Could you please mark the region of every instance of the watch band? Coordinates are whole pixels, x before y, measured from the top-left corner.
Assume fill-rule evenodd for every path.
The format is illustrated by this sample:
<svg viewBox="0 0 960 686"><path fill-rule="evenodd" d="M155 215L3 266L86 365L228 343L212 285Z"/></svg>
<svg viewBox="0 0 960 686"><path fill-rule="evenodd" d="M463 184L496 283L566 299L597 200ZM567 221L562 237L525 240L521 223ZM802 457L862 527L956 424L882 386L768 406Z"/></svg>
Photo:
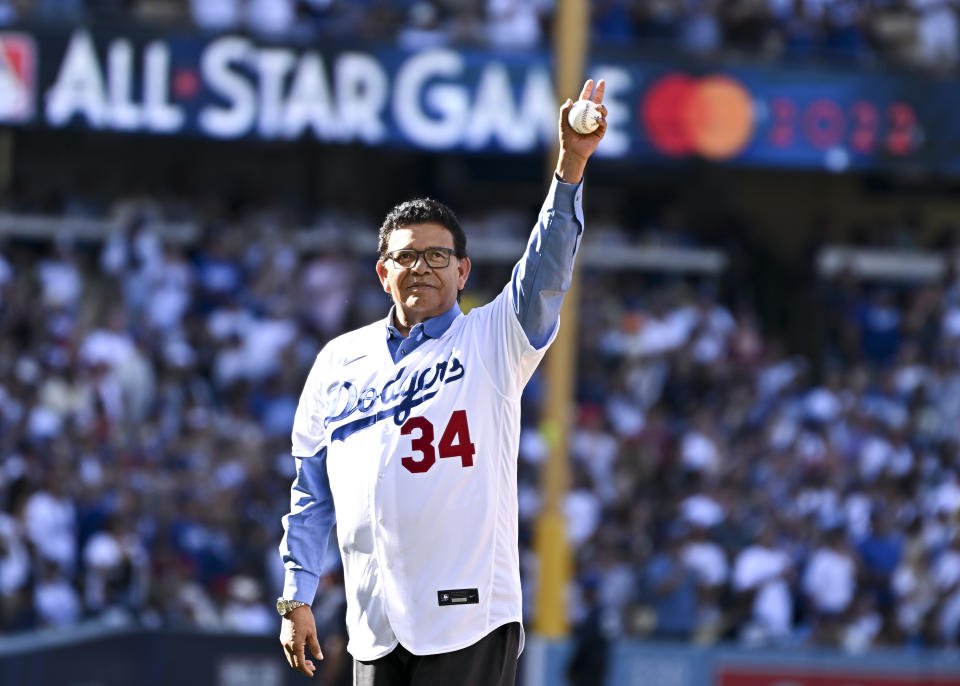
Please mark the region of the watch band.
<svg viewBox="0 0 960 686"><path fill-rule="evenodd" d="M286 616L292 610L304 605L308 605L308 603L284 598L281 597L277 599L276 605L278 613L282 616Z"/></svg>

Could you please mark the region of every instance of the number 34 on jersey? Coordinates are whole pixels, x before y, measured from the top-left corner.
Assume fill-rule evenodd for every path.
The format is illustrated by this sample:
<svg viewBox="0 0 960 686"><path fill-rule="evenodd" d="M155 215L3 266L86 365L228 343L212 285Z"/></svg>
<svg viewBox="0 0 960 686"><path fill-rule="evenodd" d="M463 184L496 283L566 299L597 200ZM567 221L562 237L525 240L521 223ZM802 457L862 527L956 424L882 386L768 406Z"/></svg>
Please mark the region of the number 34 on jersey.
<svg viewBox="0 0 960 686"><path fill-rule="evenodd" d="M420 456L406 456L401 458L401 465L413 474L424 473L431 469L437 460L437 455L441 458L460 457L462 468L473 467L473 457L476 452L475 446L471 441L466 410L455 410L449 419L435 448L434 449L435 432L433 423L424 416L410 417L402 426L400 430L401 435L411 435L411 449Z"/></svg>

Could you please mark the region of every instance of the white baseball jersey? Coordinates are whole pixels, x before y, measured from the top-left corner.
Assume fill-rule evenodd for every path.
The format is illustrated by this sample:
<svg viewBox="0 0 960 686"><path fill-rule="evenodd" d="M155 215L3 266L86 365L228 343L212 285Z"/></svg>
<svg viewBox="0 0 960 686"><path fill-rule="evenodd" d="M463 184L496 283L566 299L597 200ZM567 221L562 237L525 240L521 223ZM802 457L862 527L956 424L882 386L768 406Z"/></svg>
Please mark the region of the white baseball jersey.
<svg viewBox="0 0 960 686"><path fill-rule="evenodd" d="M348 600L347 623L350 630L350 653L366 661L387 654L399 641L414 654L430 654L466 648L500 625L521 620L521 591L519 578L516 456L518 452L521 391L546 350L532 348L512 308L508 287L492 303L457 318L441 338L431 339L394 364L385 342L382 321L336 338L320 353L309 377L295 425L295 455L312 456L325 443L328 476L333 497Z"/></svg>
<svg viewBox="0 0 960 686"><path fill-rule="evenodd" d="M429 338L394 361L386 341L388 323L382 320L334 339L320 352L308 377L294 422L293 453L300 460L283 544L288 572L284 597L311 601L317 571L302 563L306 552L322 543L308 538L327 535L332 517L328 504L318 503L313 493L330 488L347 595L348 651L359 660L373 660L390 652L399 642L413 654L436 654L469 646L503 624L522 621L518 550L517 464L521 392L556 333L560 298L568 283L582 225L579 187L567 187L562 191L571 210L555 213L549 200L528 249L537 251L553 223L555 234L568 234L553 265L525 275L522 259L512 281L490 304L456 316L439 337ZM543 345L535 349L518 318L517 298L541 298L552 314ZM326 471L301 469L305 461L325 459ZM552 270L558 274L556 283L543 276Z"/></svg>

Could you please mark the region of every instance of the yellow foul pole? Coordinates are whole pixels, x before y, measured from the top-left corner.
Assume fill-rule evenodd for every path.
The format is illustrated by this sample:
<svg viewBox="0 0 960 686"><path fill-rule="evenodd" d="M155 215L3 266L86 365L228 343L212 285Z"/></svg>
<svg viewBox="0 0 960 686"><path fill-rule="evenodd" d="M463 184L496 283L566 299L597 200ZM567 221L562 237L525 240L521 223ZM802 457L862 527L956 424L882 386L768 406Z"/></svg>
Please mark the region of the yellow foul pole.
<svg viewBox="0 0 960 686"><path fill-rule="evenodd" d="M576 356L576 336L579 301L578 275L575 270L570 288L564 299L559 332L547 356L548 389L544 428L550 448L549 457L544 469L541 489L543 506L536 525L535 544L540 566L536 608L535 631L545 638L558 640L569 633L565 598L566 590L572 571L572 556L566 536L563 507L568 485L568 434L573 415L573 398ZM553 40L554 84L559 106L568 97L576 99L583 82L589 20L586 0L557 0ZM556 145L548 159L549 175L554 172L558 151Z"/></svg>

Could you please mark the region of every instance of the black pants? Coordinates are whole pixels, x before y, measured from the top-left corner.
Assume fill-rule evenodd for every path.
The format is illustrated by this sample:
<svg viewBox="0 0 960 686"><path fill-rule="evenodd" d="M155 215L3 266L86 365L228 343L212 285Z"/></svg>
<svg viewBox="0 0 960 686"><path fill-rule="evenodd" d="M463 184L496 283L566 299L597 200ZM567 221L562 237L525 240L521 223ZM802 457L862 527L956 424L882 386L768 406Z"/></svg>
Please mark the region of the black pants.
<svg viewBox="0 0 960 686"><path fill-rule="evenodd" d="M520 624L513 622L496 629L476 643L460 650L441 654L420 656L412 654L400 645L383 657L367 662L354 660L354 686L514 686L517 667L517 653L520 637Z"/></svg>

